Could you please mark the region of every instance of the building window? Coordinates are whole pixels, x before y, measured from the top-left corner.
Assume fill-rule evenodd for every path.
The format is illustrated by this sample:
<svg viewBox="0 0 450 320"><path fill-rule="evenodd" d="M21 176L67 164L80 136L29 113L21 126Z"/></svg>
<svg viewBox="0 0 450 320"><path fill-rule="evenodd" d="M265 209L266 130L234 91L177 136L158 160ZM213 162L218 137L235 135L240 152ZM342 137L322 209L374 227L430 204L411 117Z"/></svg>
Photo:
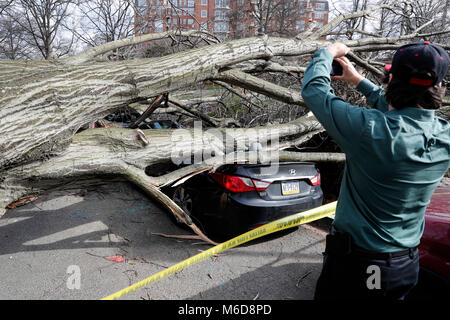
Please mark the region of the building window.
<svg viewBox="0 0 450 320"><path fill-rule="evenodd" d="M163 24L162 20L155 20L155 32L162 32L163 30Z"/></svg>
<svg viewBox="0 0 450 320"><path fill-rule="evenodd" d="M191 16L195 15L195 8L187 7L188 8L184 8L181 12L181 15L187 15L187 16L191 15Z"/></svg>
<svg viewBox="0 0 450 320"><path fill-rule="evenodd" d="M324 13L320 12L315 12L314 14L316 19L324 19Z"/></svg>
<svg viewBox="0 0 450 320"><path fill-rule="evenodd" d="M321 2L317 2L316 5L316 10L325 10L325 3Z"/></svg>
<svg viewBox="0 0 450 320"><path fill-rule="evenodd" d="M241 23L237 23L236 28L236 30L241 31L243 30L243 24Z"/></svg>
<svg viewBox="0 0 450 320"><path fill-rule="evenodd" d="M195 6L195 1L193 0L188 0L188 7L192 7L191 8Z"/></svg>
<svg viewBox="0 0 450 320"><path fill-rule="evenodd" d="M194 22L194 20L192 19L188 19L187 21L188 25L192 25Z"/></svg>
<svg viewBox="0 0 450 320"><path fill-rule="evenodd" d="M207 6L208 2L208 0L202 0L201 3L202 6Z"/></svg>
<svg viewBox="0 0 450 320"><path fill-rule="evenodd" d="M296 21L296 30L299 31L303 31L305 28L305 21L303 20L300 20Z"/></svg>
<svg viewBox="0 0 450 320"><path fill-rule="evenodd" d="M146 7L147 5L147 1L145 0L138 0L136 1L136 5L138 8L142 7Z"/></svg>
<svg viewBox="0 0 450 320"><path fill-rule="evenodd" d="M229 30L229 24L226 22L215 22L214 25L214 31L219 32L228 32Z"/></svg>
<svg viewBox="0 0 450 320"><path fill-rule="evenodd" d="M226 11L215 11L215 20L225 20L229 17L228 16Z"/></svg>
<svg viewBox="0 0 450 320"><path fill-rule="evenodd" d="M203 18L207 18L207 10L201 10L201 17Z"/></svg>
<svg viewBox="0 0 450 320"><path fill-rule="evenodd" d="M215 0L215 7L218 8L229 8L230 4L230 1L228 0Z"/></svg>
<svg viewBox="0 0 450 320"><path fill-rule="evenodd" d="M237 5L239 6L243 6L244 4L244 0L237 0Z"/></svg>

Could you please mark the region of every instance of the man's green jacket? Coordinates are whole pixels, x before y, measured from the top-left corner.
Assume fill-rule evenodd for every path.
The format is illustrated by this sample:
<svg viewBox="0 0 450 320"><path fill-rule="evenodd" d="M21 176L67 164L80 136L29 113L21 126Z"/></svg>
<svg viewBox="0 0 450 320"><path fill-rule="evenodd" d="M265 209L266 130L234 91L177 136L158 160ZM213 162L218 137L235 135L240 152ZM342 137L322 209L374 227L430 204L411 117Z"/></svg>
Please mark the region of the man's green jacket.
<svg viewBox="0 0 450 320"><path fill-rule="evenodd" d="M335 95L330 85L330 73L333 56L327 49L320 49L315 54L304 75L302 96L306 104L329 134L346 154L346 164L335 216L333 224L337 230L350 233L356 245L370 251L379 252L392 252L418 246L424 227L424 214L434 191L448 169L450 162L450 123L436 116L434 111L408 106L400 110L390 110L382 89L365 79L358 84L357 89L366 96L370 109L351 105Z"/></svg>

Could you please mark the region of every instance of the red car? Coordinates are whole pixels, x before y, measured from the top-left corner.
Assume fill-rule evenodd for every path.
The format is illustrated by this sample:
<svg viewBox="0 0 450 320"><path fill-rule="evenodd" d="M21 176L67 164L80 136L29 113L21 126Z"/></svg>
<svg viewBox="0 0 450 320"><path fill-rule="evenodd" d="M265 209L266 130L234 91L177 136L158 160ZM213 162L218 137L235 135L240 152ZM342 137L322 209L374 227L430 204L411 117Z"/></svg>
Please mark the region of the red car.
<svg viewBox="0 0 450 320"><path fill-rule="evenodd" d="M425 217L425 227L419 248L419 257L420 267L419 282L416 288L412 291L408 297L410 299L448 299L450 296L450 187L438 187L435 192L427 209Z"/></svg>

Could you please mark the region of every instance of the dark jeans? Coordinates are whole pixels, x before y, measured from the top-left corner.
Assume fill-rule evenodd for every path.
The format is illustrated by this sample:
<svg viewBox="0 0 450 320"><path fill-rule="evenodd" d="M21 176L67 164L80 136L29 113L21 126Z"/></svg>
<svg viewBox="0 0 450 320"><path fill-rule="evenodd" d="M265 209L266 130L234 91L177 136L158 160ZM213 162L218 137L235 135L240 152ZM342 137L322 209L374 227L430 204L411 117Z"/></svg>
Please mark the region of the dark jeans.
<svg viewBox="0 0 450 320"><path fill-rule="evenodd" d="M329 248L325 252L322 272L317 282L314 300L348 299L383 300L403 300L408 293L418 282L419 264L418 249L411 250L410 254L399 257L373 258L369 255L354 251L353 248L350 252L340 253L330 252ZM331 246L327 242L327 248Z"/></svg>

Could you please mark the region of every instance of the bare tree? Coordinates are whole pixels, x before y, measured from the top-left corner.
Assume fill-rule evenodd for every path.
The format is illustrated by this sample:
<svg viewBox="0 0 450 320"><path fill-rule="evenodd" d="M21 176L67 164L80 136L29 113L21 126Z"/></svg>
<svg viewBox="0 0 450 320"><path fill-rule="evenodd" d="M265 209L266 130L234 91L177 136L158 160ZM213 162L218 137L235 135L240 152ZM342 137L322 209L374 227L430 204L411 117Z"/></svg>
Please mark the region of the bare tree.
<svg viewBox="0 0 450 320"><path fill-rule="evenodd" d="M28 44L27 39L28 35L23 29L16 21L16 20L6 16L1 19L0 24L0 58L5 59L15 60L20 59L30 59L32 56L32 50Z"/></svg>
<svg viewBox="0 0 450 320"><path fill-rule="evenodd" d="M135 12L134 8L133 1L129 0L91 0L84 1L78 5L80 14L79 21L79 30L76 30L77 36L80 40L89 46L93 47L105 43L129 37L134 35L134 16Z"/></svg>
<svg viewBox="0 0 450 320"><path fill-rule="evenodd" d="M300 1L296 0L248 0L240 1L234 0L232 4L232 9L229 13L229 19L235 36L242 37L253 35L256 33L263 34L268 34L276 36L296 36L296 23L300 9ZM250 28L240 26L244 20L248 24L247 18L251 18Z"/></svg>
<svg viewBox="0 0 450 320"><path fill-rule="evenodd" d="M14 0L3 0L1 1L0 2L0 15L12 4Z"/></svg>
<svg viewBox="0 0 450 320"><path fill-rule="evenodd" d="M29 45L35 48L45 60L52 57L61 56L68 53L70 49L72 40L70 36L68 40L63 39L61 32L63 22L67 17L69 13L69 6L76 4L76 0L14 0L11 4L5 11L8 15L26 34Z"/></svg>
<svg viewBox="0 0 450 320"><path fill-rule="evenodd" d="M426 40L438 42L444 42L448 41L448 34L436 32L437 30L441 30L445 31L446 23L448 20L448 11L449 1L431 0L415 0L403 1L383 0L379 3L390 5L400 9L395 11L388 9L384 9L379 18L379 26L376 31L382 36L401 35L408 34L427 23L426 27L422 29L422 33L433 33Z"/></svg>
<svg viewBox="0 0 450 320"><path fill-rule="evenodd" d="M447 25L449 8L450 6L450 0L446 0L443 8L442 15L442 28L445 28Z"/></svg>
<svg viewBox="0 0 450 320"><path fill-rule="evenodd" d="M270 27L267 31L268 34L276 36L283 36L287 37L294 36L298 33L297 30L297 22L299 11L300 1L296 0L279 0L279 5L276 7L270 20Z"/></svg>
<svg viewBox="0 0 450 320"><path fill-rule="evenodd" d="M363 15L361 16L357 15L357 16L346 19L339 27L335 32L343 34L349 39L360 37L364 35L367 30L367 15ZM344 2L338 1L334 1L339 3L340 7L334 9L337 11L352 12L356 12L363 11L367 10L369 2L368 0L353 0ZM384 8L380 10L385 10ZM380 13L383 14L383 11Z"/></svg>
<svg viewBox="0 0 450 320"><path fill-rule="evenodd" d="M258 33L267 33L270 23L272 17L274 16L277 9L281 4L281 2L276 0L258 0L256 1L251 1L250 4L251 11L250 12L254 19Z"/></svg>

